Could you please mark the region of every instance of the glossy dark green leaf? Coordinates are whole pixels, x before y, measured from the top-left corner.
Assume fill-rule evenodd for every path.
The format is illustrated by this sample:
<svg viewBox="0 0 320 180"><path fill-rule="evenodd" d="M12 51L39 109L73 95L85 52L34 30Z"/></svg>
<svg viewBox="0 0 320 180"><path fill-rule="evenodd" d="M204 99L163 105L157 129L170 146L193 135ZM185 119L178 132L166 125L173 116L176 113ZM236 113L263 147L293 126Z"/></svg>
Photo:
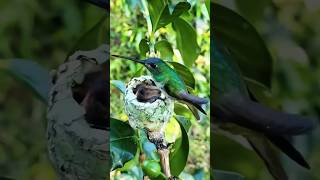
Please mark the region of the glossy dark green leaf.
<svg viewBox="0 0 320 180"><path fill-rule="evenodd" d="M179 75L185 83L188 86L193 89L195 88L195 79L193 75L189 69L185 66L179 63L175 62L174 62L168 61L170 62L166 62L170 64L174 67L174 69Z"/></svg>
<svg viewBox="0 0 320 180"><path fill-rule="evenodd" d="M175 117L178 121L184 128L186 131L187 132L188 132L191 126L191 123L189 119L183 116L176 115Z"/></svg>
<svg viewBox="0 0 320 180"><path fill-rule="evenodd" d="M98 47L102 44L109 44L109 20L109 16L105 15L103 15L99 21L88 31L77 41L71 51L69 52L67 57L68 57L76 51L79 50L90 50L94 49Z"/></svg>
<svg viewBox="0 0 320 180"><path fill-rule="evenodd" d="M148 3L148 7L151 19L153 32L154 32L160 28L165 26L172 22L173 21L183 13L189 10L191 6L188 2L179 2L175 7L171 15L169 8L169 7L166 0L149 0Z"/></svg>
<svg viewBox="0 0 320 180"><path fill-rule="evenodd" d="M176 39L177 47L182 57L184 63L187 67L191 67L197 58L199 54L199 49L200 51L197 41L197 34L194 28L187 22L184 19L180 18L176 18L173 22L173 26L176 32Z"/></svg>
<svg viewBox="0 0 320 180"><path fill-rule="evenodd" d="M149 45L146 39L142 39L139 44L139 48L140 54L142 57L145 57L147 52L149 52Z"/></svg>
<svg viewBox="0 0 320 180"><path fill-rule="evenodd" d="M182 14L187 11L191 8L191 5L187 2L179 2L174 8L173 13L172 11L171 21L172 21L176 18L180 16Z"/></svg>
<svg viewBox="0 0 320 180"><path fill-rule="evenodd" d="M211 23L213 31L213 38L222 43L226 46L231 55L233 60L237 63L243 75L247 77L255 80L263 84L269 88L271 84L272 58L267 48L265 43L255 28L242 17L236 13L222 6L215 3L211 3L211 11L214 11L213 23Z"/></svg>
<svg viewBox="0 0 320 180"><path fill-rule="evenodd" d="M171 44L166 40L163 40L156 42L155 47L156 50L160 52L160 55L161 59L169 61L171 61L174 53L173 54L173 50Z"/></svg>
<svg viewBox="0 0 320 180"><path fill-rule="evenodd" d="M182 137L180 139L181 143L179 147L175 149L174 150L174 151L170 153L170 167L172 175L177 176L182 172L186 165L188 157L189 151L189 144L188 135L182 124L178 121L179 122L182 133ZM178 143L179 139L175 142Z"/></svg>
<svg viewBox="0 0 320 180"><path fill-rule="evenodd" d="M241 175L237 173L228 171L218 170L213 170L211 173L211 174L213 177L213 179L218 180L243 180L245 179L244 176Z"/></svg>
<svg viewBox="0 0 320 180"><path fill-rule="evenodd" d="M1 60L0 63L0 70L4 71L12 75L13 77L27 85L41 100L47 103L49 91L52 84L51 83L51 78L48 70L36 63L32 61L20 59L14 59L10 60Z"/></svg>
<svg viewBox="0 0 320 180"><path fill-rule="evenodd" d="M124 94L126 90L126 86L125 83L119 80L111 80L111 84L117 88L119 91L120 89L120 92Z"/></svg>
<svg viewBox="0 0 320 180"><path fill-rule="evenodd" d="M178 115L190 118L191 116L192 118L192 113L186 106L181 103L175 103L174 106L174 111L176 115Z"/></svg>
<svg viewBox="0 0 320 180"><path fill-rule="evenodd" d="M166 0L149 0L148 3L148 7L152 24L152 26L153 32L154 32L161 27L162 27L168 24L171 16L170 13L168 5Z"/></svg>
<svg viewBox="0 0 320 180"><path fill-rule="evenodd" d="M112 162L112 170L123 167L125 163L133 159L138 149L137 140L137 138L134 131L130 126L128 123L122 122L122 121L111 118L110 121L111 130L110 133L110 147Z"/></svg>

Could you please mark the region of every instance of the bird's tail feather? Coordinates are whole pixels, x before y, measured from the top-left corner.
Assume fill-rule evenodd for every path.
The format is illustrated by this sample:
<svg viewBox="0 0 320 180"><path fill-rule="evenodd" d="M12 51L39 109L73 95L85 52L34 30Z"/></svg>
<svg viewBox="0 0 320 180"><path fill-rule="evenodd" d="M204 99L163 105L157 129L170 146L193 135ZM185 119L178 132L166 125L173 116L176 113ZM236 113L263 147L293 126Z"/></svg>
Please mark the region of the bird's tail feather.
<svg viewBox="0 0 320 180"><path fill-rule="evenodd" d="M310 168L309 164L305 161L304 157L300 154L286 138L279 136L274 136L268 135L270 136L267 136L270 141L283 152L289 157L297 163L302 166L308 169L310 169Z"/></svg>
<svg viewBox="0 0 320 180"><path fill-rule="evenodd" d="M183 93L179 93L178 96L181 100L194 104L207 104L208 102L209 101L205 98L201 98L193 95L186 92L181 92Z"/></svg>
<svg viewBox="0 0 320 180"><path fill-rule="evenodd" d="M183 93L179 93L178 96L180 100L181 101L185 104L186 104L197 120L200 120L200 117L198 113L197 109L202 112L202 113L206 115L206 112L202 109L201 104L205 104L208 103L208 100L204 98L197 97L185 92L181 92Z"/></svg>
<svg viewBox="0 0 320 180"><path fill-rule="evenodd" d="M202 109L201 105L197 104L193 104L188 102L183 101L183 103L187 105L189 109L193 114L197 120L200 120L200 116L199 115L198 110L202 112L202 113L206 115L206 112Z"/></svg>
<svg viewBox="0 0 320 180"><path fill-rule="evenodd" d="M192 104L186 103L189 109L193 114L194 116L197 120L200 120L200 117L198 111Z"/></svg>

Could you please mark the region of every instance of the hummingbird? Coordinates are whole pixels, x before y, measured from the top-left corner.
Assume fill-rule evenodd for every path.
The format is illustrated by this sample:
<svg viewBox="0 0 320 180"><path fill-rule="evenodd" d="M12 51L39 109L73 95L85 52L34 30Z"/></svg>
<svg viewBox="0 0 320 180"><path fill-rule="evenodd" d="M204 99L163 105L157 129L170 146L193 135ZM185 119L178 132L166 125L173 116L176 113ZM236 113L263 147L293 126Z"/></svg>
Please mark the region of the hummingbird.
<svg viewBox="0 0 320 180"><path fill-rule="evenodd" d="M151 74L156 83L160 85L166 92L169 96L178 101L184 104L185 103L198 121L200 117L197 110L201 111L204 115L206 112L202 109L201 105L208 103L208 99L198 97L191 94L189 92L186 85L182 79L177 72L173 69L165 62L162 59L153 57L152 58L148 58L144 60L140 60L133 58L117 55L112 55L113 57L117 57L122 59L129 60L139 63L145 66Z"/></svg>
<svg viewBox="0 0 320 180"><path fill-rule="evenodd" d="M211 107L213 108L213 130L215 127L217 131L225 132L244 137L253 150L257 153L264 162L272 176L278 180L284 180L288 178L274 149L271 145L272 144L301 166L305 168L309 169L310 167L303 157L289 141L290 137L306 133L313 129L313 119L292 114L277 111L258 102L250 92L246 84L239 68L236 63L232 58L230 49L215 38L211 46L211 57L213 60L211 72L213 72L213 102Z"/></svg>
<svg viewBox="0 0 320 180"><path fill-rule="evenodd" d="M148 102L152 103L156 101L157 99L161 99L161 90L156 87L157 86L152 86L143 84L139 84L133 91L136 95L139 102Z"/></svg>

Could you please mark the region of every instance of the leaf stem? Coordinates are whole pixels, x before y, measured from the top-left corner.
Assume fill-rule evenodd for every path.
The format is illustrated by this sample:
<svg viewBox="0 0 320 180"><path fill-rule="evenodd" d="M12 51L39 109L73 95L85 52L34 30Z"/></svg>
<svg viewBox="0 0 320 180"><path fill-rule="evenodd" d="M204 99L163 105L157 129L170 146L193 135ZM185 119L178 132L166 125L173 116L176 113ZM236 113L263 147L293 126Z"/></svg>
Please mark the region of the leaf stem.
<svg viewBox="0 0 320 180"><path fill-rule="evenodd" d="M149 55L151 56L155 56L156 52L155 54L155 47L154 49L155 44L155 40L154 33L152 25L152 23L146 0L142 0L141 2L142 2L143 9L143 13L146 19L147 23L148 32L149 38L149 47L150 51Z"/></svg>

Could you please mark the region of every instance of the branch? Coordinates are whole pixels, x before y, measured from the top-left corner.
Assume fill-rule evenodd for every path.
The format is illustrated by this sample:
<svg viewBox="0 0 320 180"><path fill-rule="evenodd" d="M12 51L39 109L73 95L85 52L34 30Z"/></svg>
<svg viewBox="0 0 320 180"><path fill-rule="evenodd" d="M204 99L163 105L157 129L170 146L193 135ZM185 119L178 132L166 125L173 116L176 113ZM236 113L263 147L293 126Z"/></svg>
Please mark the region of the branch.
<svg viewBox="0 0 320 180"><path fill-rule="evenodd" d="M170 168L169 155L170 151L168 149L164 148L165 149L158 149L158 154L160 155L161 165L162 168L165 175L170 178L172 177L171 175Z"/></svg>

